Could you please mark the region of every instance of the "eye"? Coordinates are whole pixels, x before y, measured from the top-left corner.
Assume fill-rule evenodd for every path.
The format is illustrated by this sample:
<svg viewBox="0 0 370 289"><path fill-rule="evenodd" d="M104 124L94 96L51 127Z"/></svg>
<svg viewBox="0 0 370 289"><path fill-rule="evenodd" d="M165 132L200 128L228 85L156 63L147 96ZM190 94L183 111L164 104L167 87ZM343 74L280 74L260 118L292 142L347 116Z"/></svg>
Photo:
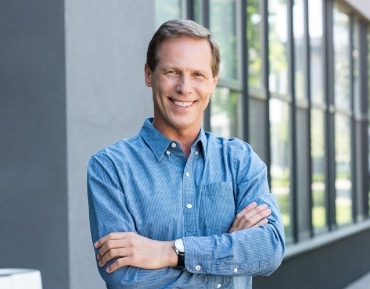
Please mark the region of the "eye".
<svg viewBox="0 0 370 289"><path fill-rule="evenodd" d="M194 75L194 77L199 78L205 78L205 77L202 73L196 72L192 75Z"/></svg>
<svg viewBox="0 0 370 289"><path fill-rule="evenodd" d="M172 76L170 77L175 77L179 75L179 72L175 70L169 70L165 72L165 75Z"/></svg>

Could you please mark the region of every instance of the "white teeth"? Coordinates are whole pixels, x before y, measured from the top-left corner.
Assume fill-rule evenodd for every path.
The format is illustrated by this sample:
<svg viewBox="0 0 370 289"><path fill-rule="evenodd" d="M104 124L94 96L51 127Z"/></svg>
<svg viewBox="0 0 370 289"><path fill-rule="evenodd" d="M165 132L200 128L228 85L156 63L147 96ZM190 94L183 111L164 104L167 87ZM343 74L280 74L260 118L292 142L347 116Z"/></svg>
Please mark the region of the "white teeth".
<svg viewBox="0 0 370 289"><path fill-rule="evenodd" d="M174 102L173 100L174 104L182 107L188 107L194 102L182 102L174 100Z"/></svg>

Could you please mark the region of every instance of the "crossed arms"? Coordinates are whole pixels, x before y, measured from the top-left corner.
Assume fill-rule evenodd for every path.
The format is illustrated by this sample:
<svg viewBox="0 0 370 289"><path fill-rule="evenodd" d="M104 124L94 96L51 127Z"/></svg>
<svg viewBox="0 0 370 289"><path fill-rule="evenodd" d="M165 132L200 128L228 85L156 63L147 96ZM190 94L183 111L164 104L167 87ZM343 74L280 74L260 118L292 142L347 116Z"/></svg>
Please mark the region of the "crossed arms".
<svg viewBox="0 0 370 289"><path fill-rule="evenodd" d="M175 267L177 264L177 255L172 246L175 241L159 241L150 239L133 232L114 232L105 236L94 243L94 247L98 249L97 259L99 267L103 267L109 262L113 260L114 262L106 268L107 273L111 273L122 267L129 266L145 269L159 269L167 267ZM271 210L264 204L259 206L254 202L245 207L242 211L238 213L229 231L231 233L241 230L264 225L268 223L267 217L271 215Z"/></svg>

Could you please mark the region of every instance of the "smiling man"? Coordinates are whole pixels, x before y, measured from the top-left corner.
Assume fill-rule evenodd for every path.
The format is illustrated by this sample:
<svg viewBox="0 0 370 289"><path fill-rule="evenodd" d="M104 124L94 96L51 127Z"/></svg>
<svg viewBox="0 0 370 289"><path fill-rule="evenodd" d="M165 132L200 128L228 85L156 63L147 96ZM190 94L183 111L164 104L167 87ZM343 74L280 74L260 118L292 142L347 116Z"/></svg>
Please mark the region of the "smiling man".
<svg viewBox="0 0 370 289"><path fill-rule="evenodd" d="M265 165L248 144L240 140L216 137L202 129L203 115L217 84L220 60L219 49L207 29L189 20L173 20L165 23L157 30L149 44L144 72L146 86L151 87L154 105L154 117L146 119L139 134L102 149L91 158L88 169L88 192L91 232L100 273L109 289L132 288L222 288L245 289L252 288L252 275L269 275L280 265L284 252L284 235L279 209L268 187Z"/></svg>

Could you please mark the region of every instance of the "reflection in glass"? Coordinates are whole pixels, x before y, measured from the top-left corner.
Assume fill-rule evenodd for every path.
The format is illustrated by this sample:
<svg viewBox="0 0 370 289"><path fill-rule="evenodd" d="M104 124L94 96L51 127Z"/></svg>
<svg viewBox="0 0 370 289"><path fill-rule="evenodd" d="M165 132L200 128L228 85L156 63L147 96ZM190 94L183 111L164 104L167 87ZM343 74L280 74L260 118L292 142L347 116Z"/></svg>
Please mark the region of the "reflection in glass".
<svg viewBox="0 0 370 289"><path fill-rule="evenodd" d="M238 106L238 93L232 91L228 88L222 87L217 87L215 93L211 97L211 131L216 135L228 138L229 137L238 137L238 120L237 122L238 112L237 110Z"/></svg>
<svg viewBox="0 0 370 289"><path fill-rule="evenodd" d="M266 126L268 121L267 110L265 100L262 100L251 98L249 100L248 114L249 134L249 142L252 146L254 150L261 158L265 163L267 159L267 151L269 150L269 146L266 140Z"/></svg>
<svg viewBox="0 0 370 289"><path fill-rule="evenodd" d="M236 0L209 0L210 18L210 29L214 36L216 41L219 45L221 54L220 78L234 80L238 79L237 55L238 56L237 50L236 15Z"/></svg>
<svg viewBox="0 0 370 289"><path fill-rule="evenodd" d="M336 220L338 225L347 224L352 221L352 204L351 191L352 187L351 176L351 148L350 121L349 117L337 114L335 118L335 151L336 173L335 187L336 189Z"/></svg>
<svg viewBox="0 0 370 289"><path fill-rule="evenodd" d="M368 80L367 84L368 108L368 112L367 114L369 122L367 129L368 141L367 139L368 147L368 163L369 167L368 171L369 181L370 179L370 28L368 25L367 30L367 52L368 50L367 57L367 80ZM369 215L370 213L370 184L369 186Z"/></svg>
<svg viewBox="0 0 370 289"><path fill-rule="evenodd" d="M368 61L367 59L368 66L367 64L368 70L368 104L368 116L370 121L370 26L368 26L367 43L367 48L368 54L367 52ZM369 161L370 163L370 159L369 157ZM370 150L369 151L370 153Z"/></svg>
<svg viewBox="0 0 370 289"><path fill-rule="evenodd" d="M325 229L327 225L326 220L326 211L325 178L325 147L324 116L324 112L318 109L311 109L311 146L312 168L312 182L311 186L312 190L312 200L313 204L312 211L312 216L313 228L315 232L319 232Z"/></svg>
<svg viewBox="0 0 370 289"><path fill-rule="evenodd" d="M353 36L353 48L352 52L353 64L353 71L354 99L354 106L355 112L357 115L361 113L361 101L360 88L361 90L360 84L361 86L360 79L360 61L359 48L360 38L359 24L357 21L354 23Z"/></svg>
<svg viewBox="0 0 370 289"><path fill-rule="evenodd" d="M263 79L262 72L262 28L260 8L260 0L251 0L247 2L247 27L248 59L248 65L249 73L248 77L249 85L253 87L261 88Z"/></svg>
<svg viewBox="0 0 370 289"><path fill-rule="evenodd" d="M342 12L338 8L334 7L333 14L333 29L334 51L334 81L335 85L334 89L335 97L335 103L336 107L340 107L346 109L350 108L350 93L351 95L350 86L350 43L349 32L350 27L349 16Z"/></svg>
<svg viewBox="0 0 370 289"><path fill-rule="evenodd" d="M310 85L311 91L311 98L313 103L324 104L324 88L323 81L324 77L323 70L324 66L323 65L323 25L322 14L323 16L322 0L308 0L309 10L309 23L310 45L310 61L311 81Z"/></svg>
<svg viewBox="0 0 370 289"><path fill-rule="evenodd" d="M270 0L268 3L269 16L268 14L269 32L269 61L270 67L269 82L270 86L269 88L272 93L277 93L285 96L288 92L288 65L287 61L288 57L287 50L287 7L286 0L282 0L278 1L274 0Z"/></svg>
<svg viewBox="0 0 370 289"><path fill-rule="evenodd" d="M367 53L368 60L367 58L368 76L368 116L369 120L368 131L368 166L369 170L368 175L370 180L370 26L368 26L367 43L367 47L368 55ZM369 205L369 215L370 213L370 184L369 187L369 191L368 195Z"/></svg>
<svg viewBox="0 0 370 289"><path fill-rule="evenodd" d="M295 93L296 99L305 99L305 76L304 69L305 65L304 60L304 0L295 0L293 10L294 15L293 16L294 47L294 54L295 62L294 60L295 68Z"/></svg>
<svg viewBox="0 0 370 289"><path fill-rule="evenodd" d="M173 19L181 19L182 17L182 0L156 0L155 3L155 16L156 26L158 27L163 23L166 21Z"/></svg>
<svg viewBox="0 0 370 289"><path fill-rule="evenodd" d="M270 113L271 145L271 191L277 199L281 211L286 234L288 238L291 236L290 197L290 166L289 117L289 106L287 103L277 99L270 99Z"/></svg>
<svg viewBox="0 0 370 289"><path fill-rule="evenodd" d="M198 23L203 23L203 17L202 0L193 0L193 6L194 16L194 20Z"/></svg>

